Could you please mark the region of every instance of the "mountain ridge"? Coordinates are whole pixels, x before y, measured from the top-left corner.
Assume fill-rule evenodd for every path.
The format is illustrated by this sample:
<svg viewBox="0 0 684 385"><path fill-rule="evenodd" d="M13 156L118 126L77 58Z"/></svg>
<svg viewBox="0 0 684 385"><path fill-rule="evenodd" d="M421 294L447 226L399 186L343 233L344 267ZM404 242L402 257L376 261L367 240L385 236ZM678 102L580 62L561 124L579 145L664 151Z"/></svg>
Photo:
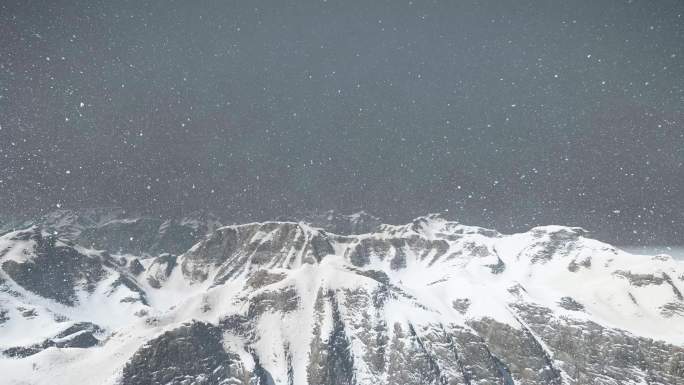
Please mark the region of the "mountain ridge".
<svg viewBox="0 0 684 385"><path fill-rule="evenodd" d="M88 248L35 227L0 236L0 330L5 329L0 340L0 369L15 383L70 383L74 369L94 383L121 384L430 384L563 384L672 383L684 381L684 264L666 256L638 257L586 237L586 231L577 227L544 226L508 236L489 229L467 226L430 214L403 225L373 225L370 232L338 234L301 222L274 221L218 226L181 254L164 252L144 258ZM203 357L198 364L186 361L194 356Z"/></svg>

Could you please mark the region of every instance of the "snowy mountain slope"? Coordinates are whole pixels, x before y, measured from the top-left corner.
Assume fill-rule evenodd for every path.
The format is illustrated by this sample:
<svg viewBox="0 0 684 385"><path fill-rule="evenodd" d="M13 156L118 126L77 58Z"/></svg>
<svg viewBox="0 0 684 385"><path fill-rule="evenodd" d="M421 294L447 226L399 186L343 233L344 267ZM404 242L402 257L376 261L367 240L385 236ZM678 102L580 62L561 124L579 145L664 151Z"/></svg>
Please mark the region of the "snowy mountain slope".
<svg viewBox="0 0 684 385"><path fill-rule="evenodd" d="M136 312L145 311L148 307L145 293L136 285L119 261L104 253L86 249L63 242L33 226L28 229L7 234L0 239L0 311L3 315L3 336L0 340L0 348L39 343L62 332L77 323L90 323L99 331L99 325L112 329L128 324Z"/></svg>
<svg viewBox="0 0 684 385"><path fill-rule="evenodd" d="M74 384L74 374L92 384L619 384L673 384L684 381L684 264L665 256L634 256L587 237L582 229L556 226L537 227L525 233L508 235L427 216L401 226L377 225L371 233L337 235L301 222L267 222L221 227L178 257L167 253L152 259L118 258L53 239L36 227L0 237L0 350L0 371L13 383Z"/></svg>

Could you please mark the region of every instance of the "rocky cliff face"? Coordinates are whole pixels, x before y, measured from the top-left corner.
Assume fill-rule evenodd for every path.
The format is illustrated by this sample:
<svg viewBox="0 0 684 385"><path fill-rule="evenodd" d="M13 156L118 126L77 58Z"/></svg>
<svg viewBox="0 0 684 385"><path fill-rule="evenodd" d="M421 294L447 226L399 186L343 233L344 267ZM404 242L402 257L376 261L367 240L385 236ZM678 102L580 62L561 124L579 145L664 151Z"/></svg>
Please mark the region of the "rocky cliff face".
<svg viewBox="0 0 684 385"><path fill-rule="evenodd" d="M684 384L684 264L665 256L635 256L589 238L582 229L556 226L539 227L522 234L506 235L429 216L401 226L383 225L367 218L355 228L334 217L325 228L299 222L252 223L218 228L183 253L160 253L150 259L118 254L117 250L98 252L35 227L6 234L0 240L0 369L12 383L67 384L78 382L113 384L571 384Z"/></svg>

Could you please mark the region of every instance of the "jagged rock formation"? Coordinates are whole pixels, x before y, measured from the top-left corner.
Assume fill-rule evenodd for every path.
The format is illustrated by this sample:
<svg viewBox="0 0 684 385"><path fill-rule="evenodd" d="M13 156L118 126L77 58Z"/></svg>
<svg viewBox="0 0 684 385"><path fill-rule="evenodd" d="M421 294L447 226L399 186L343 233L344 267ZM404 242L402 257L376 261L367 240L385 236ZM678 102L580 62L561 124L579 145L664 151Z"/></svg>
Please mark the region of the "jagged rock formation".
<svg viewBox="0 0 684 385"><path fill-rule="evenodd" d="M308 213L299 216L296 220L305 222L311 225L336 234L346 234L350 235L376 232L383 223L381 219L364 211L360 211L350 215L346 215L332 210L318 213Z"/></svg>
<svg viewBox="0 0 684 385"><path fill-rule="evenodd" d="M492 230L466 226L430 215L401 226L373 224L364 231L345 225L317 227L301 222L268 222L220 227L183 253L156 253L155 257L142 258L119 254L119 250L95 251L35 227L0 236L0 372L9 374L9 381L60 384L74 383L74 373L89 383L120 384L440 384L575 384L684 384L684 264L662 255L654 258L631 255L587 237L583 229L554 226L539 227L522 234L504 235Z"/></svg>

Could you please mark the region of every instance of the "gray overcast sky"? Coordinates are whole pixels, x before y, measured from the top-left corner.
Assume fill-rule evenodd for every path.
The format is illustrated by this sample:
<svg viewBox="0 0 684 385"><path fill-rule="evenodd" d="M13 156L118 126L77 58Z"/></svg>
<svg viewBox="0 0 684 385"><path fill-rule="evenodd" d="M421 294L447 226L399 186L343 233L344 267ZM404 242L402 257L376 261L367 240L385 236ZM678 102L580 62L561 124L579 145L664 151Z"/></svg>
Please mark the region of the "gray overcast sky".
<svg viewBox="0 0 684 385"><path fill-rule="evenodd" d="M684 4L681 0L641 1L395 1L4 1L0 12L0 211L26 213L65 207L113 205L166 214L208 207L237 220L272 218L308 210L367 210L394 222L430 212L446 211L464 223L492 226L505 231L552 223L584 226L604 239L623 244L684 244Z"/></svg>

